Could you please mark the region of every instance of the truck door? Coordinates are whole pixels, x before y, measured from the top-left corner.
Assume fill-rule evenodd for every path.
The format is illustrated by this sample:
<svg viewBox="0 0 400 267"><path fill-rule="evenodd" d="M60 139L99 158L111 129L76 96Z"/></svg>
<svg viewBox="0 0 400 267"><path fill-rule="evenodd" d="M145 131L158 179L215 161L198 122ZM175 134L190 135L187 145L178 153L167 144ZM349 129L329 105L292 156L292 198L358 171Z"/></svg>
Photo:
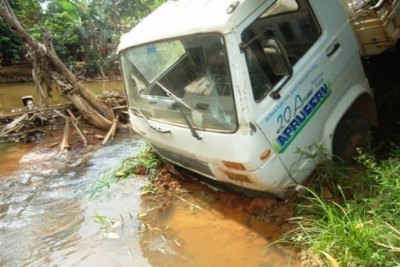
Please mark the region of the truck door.
<svg viewBox="0 0 400 267"><path fill-rule="evenodd" d="M337 1L305 0L278 1L266 10L242 32L242 47L246 58L255 106L254 110L258 126L272 145L293 178L300 183L314 170L315 157L319 152L318 144L322 143L322 134L324 125L332 109L340 98L342 92L354 81L363 77L362 67L358 54L358 47L347 18ZM276 65L276 57L267 53L277 54L276 46L269 49L267 45L270 41L280 43L286 53L292 69L292 73L285 72L283 68Z"/></svg>

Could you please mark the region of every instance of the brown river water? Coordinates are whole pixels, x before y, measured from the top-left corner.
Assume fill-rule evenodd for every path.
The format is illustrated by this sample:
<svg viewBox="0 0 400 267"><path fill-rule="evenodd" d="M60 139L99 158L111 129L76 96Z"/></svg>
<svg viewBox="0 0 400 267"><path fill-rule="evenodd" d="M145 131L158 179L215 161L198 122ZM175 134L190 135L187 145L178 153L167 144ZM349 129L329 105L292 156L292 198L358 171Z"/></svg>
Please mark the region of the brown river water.
<svg viewBox="0 0 400 267"><path fill-rule="evenodd" d="M0 111L7 112L17 108L23 108L23 104L21 98L24 96L31 95L34 99L38 99L36 92L32 83L13 83L1 84L0 82ZM114 90L118 91L122 93L124 90L123 83L118 81L97 81L85 83L86 85L91 91L95 93L99 93L105 90ZM51 91L52 98L48 99L51 104L65 103L65 101L55 89L52 93Z"/></svg>
<svg viewBox="0 0 400 267"><path fill-rule="evenodd" d="M120 134L108 146L89 147L79 152L70 151L66 154L58 155L58 148L42 144L0 144L0 266L178 266L230 266L262 266L266 267L291 266L300 266L295 253L292 249L269 244L278 238L281 232L280 225L262 220L250 220L246 214L238 209L226 208L223 203L207 202L201 194L185 195L185 199L175 201L165 212L153 213L157 216L141 218L141 214L150 210L153 204L141 196L142 186L146 184L146 177L134 177L123 182L100 183L106 175L119 167L122 160L137 153L143 148L144 142L137 136L126 134ZM6 94L3 85L0 85L0 97L7 95L7 101L1 100L4 109L8 103L10 93L17 103L22 95L27 95L18 86L8 87L10 91ZM91 197L101 183L105 189ZM122 88L121 84L116 84L111 87ZM104 85L99 85L101 91Z"/></svg>

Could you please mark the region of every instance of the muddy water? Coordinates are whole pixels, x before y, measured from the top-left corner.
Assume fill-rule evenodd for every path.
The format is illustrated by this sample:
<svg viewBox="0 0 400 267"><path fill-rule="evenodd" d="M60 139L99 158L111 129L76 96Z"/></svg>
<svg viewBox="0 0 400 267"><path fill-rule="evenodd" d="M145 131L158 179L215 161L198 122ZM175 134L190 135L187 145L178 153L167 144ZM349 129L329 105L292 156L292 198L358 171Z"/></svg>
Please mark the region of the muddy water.
<svg viewBox="0 0 400 267"><path fill-rule="evenodd" d="M300 266L294 251L275 245L269 247L270 243L278 238L280 231L279 226L259 221L248 220L248 215L237 211L233 213L226 210L222 213L218 208L211 206L204 206L203 210L189 206L183 202L177 202L167 214L161 217L156 223L152 222L150 227L142 239L141 243L143 254L153 266L172 266L176 267L195 266L238 266L262 266L267 267ZM189 198L192 204L201 205L198 200Z"/></svg>
<svg viewBox="0 0 400 267"><path fill-rule="evenodd" d="M136 153L140 147L140 140L133 138L124 138L109 146L94 150L89 148L84 154L57 155L57 149L46 149L39 147L34 148L19 159L19 169L3 174L0 180L0 266L115 266L128 265L141 266L147 264L147 260L142 256L138 240L139 236L136 232L138 221L132 219L140 208L140 200L138 196L138 191L143 181L136 179L123 183L110 185L111 189L97 197L89 198L92 193L96 180L109 170L118 166L123 158ZM124 222L124 227L119 229L121 237L117 239L108 239L104 237L102 227L93 217L97 214L101 215L105 214L110 218L114 217ZM1 170L8 162L1 161Z"/></svg>
<svg viewBox="0 0 400 267"><path fill-rule="evenodd" d="M34 97L34 99L38 99L33 83L9 83L5 84L0 84L0 111L8 112L13 109L22 108L23 106L21 99L24 96L30 95ZM95 93L99 93L105 90L116 90L123 93L123 86L122 82L116 81L96 81L86 83L86 85L91 91ZM52 96L48 101L52 104L64 103L66 100L61 97L57 91L51 92Z"/></svg>
<svg viewBox="0 0 400 267"><path fill-rule="evenodd" d="M142 148L143 142L137 138L124 136L105 147L91 148L79 153L70 152L66 155L57 155L57 148L45 148L41 145L34 146L0 147L0 154L4 160L0 160L0 262L0 266L267 266L298 266L291 254L292 250L268 245L280 232L279 226L259 221L249 221L245 214L212 204L203 198L192 195L184 195L167 209L148 211L154 204L139 195L145 182L144 177L136 177L121 183L105 183L105 174L118 167L123 159L136 153ZM150 220L141 214L150 212L157 216ZM90 198L93 193L98 191L99 185L104 190ZM11 164L15 166L11 169L4 169Z"/></svg>
<svg viewBox="0 0 400 267"><path fill-rule="evenodd" d="M24 155L24 154L31 150L33 148L33 144L8 144L0 143L0 177L1 177L19 168L20 164L19 163L20 157L21 159Z"/></svg>

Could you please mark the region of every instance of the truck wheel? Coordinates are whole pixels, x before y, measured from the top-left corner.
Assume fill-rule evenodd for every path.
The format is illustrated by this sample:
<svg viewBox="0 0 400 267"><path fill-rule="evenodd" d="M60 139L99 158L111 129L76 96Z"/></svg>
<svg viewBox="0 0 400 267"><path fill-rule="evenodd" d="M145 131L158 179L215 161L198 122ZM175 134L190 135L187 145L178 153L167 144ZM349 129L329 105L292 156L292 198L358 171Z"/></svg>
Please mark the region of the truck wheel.
<svg viewBox="0 0 400 267"><path fill-rule="evenodd" d="M333 139L333 154L338 157L347 162L354 162L354 158L357 154L357 148L366 148L368 144L368 133L370 129L370 125L368 121L364 118L359 116L345 116L339 123L335 131Z"/></svg>

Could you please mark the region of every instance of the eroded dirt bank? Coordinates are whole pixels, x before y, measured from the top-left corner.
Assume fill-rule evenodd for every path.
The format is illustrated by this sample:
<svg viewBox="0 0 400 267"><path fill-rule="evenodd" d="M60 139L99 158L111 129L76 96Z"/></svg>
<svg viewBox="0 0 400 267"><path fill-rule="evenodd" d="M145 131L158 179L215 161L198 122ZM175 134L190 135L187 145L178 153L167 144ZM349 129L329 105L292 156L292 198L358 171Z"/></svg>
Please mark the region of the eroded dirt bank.
<svg viewBox="0 0 400 267"><path fill-rule="evenodd" d="M248 197L242 194L216 190L193 179L178 177L164 168L153 182L147 185L143 193L143 197L141 219L144 223L145 237L141 243L142 248L153 266L293 266L300 266L298 251L277 244L271 245L272 242L280 238L282 234L290 230L293 226L286 221L293 216L293 201L280 202L273 199Z"/></svg>

